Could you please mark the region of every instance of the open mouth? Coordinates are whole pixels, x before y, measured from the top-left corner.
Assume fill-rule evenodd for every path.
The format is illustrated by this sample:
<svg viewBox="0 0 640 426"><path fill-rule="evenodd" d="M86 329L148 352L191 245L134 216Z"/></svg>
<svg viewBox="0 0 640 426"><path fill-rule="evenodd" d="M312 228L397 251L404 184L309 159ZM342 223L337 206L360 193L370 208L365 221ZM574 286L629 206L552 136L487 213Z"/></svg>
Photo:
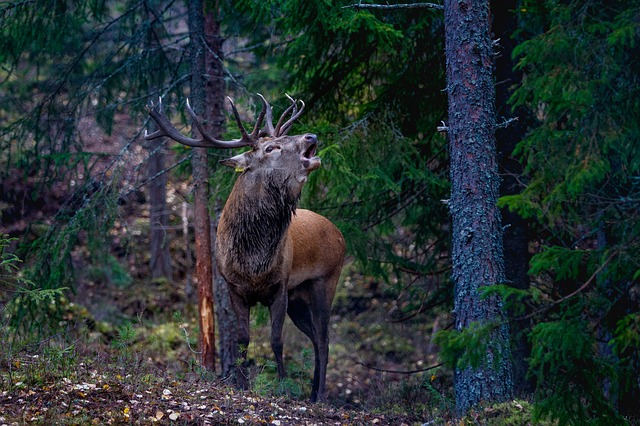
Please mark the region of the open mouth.
<svg viewBox="0 0 640 426"><path fill-rule="evenodd" d="M315 156L316 154L317 148L317 144L313 143L315 144L311 144L303 154L303 157L309 159Z"/></svg>

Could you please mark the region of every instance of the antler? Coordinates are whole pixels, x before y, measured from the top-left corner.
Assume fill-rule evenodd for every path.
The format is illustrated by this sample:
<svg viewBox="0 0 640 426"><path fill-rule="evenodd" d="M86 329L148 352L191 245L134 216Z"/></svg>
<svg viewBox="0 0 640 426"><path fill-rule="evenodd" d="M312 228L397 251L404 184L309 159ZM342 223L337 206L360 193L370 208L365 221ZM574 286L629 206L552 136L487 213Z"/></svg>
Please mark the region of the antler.
<svg viewBox="0 0 640 426"><path fill-rule="evenodd" d="M305 106L304 102L300 99L301 107L298 111L297 102L286 93L287 98L291 101L291 105L282 114L275 128L273 127L272 108L263 96L258 93L263 102L263 106L252 132L248 134L242 123L238 112L232 99L227 97L231 105L233 114L242 136L241 138L227 141L218 140L207 132L187 100L186 109L202 137L198 139L190 138L180 133L171 123L164 113L162 107L162 98L160 98L157 106L152 103L147 109L152 119L157 123L159 130L149 134L145 131L145 139L150 140L166 136L182 144L193 147L212 148L234 148L246 146L254 146L259 138L260 128L265 118L266 131L269 136L278 137L286 135L294 122L302 113ZM292 113L290 119L283 123L288 113Z"/></svg>
<svg viewBox="0 0 640 426"><path fill-rule="evenodd" d="M266 112L266 122L265 124L268 135L274 137L278 137L286 135L293 123L303 112L305 105L305 103L300 99L301 107L299 111L297 107L297 101L287 94L286 93L287 98L291 101L291 105L283 112L275 128L273 127L272 108L262 95L258 92L258 96L263 100L263 112ZM282 124L288 113L292 113L290 119Z"/></svg>
<svg viewBox="0 0 640 426"><path fill-rule="evenodd" d="M201 138L197 139L192 138L182 135L170 122L164 113L162 107L162 99L160 98L157 106L152 103L147 108L151 117L157 124L160 129L150 134L145 133L145 139L150 140L166 136L182 144L193 147L212 148L234 148L246 146L253 146L257 141L260 126L265 114L264 107L251 134L247 134L246 130L242 124L237 110L232 100L228 98L231 103L233 113L242 135L240 139L225 141L219 140L210 135L204 128L200 120L194 112L187 99L186 108L193 121L201 135Z"/></svg>

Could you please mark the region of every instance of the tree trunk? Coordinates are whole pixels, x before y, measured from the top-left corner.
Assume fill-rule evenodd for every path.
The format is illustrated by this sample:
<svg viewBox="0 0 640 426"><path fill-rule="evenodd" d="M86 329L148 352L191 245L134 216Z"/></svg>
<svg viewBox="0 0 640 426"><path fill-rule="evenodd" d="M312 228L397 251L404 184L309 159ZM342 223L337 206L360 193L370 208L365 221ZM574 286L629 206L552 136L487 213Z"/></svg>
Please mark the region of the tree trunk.
<svg viewBox="0 0 640 426"><path fill-rule="evenodd" d="M163 278L172 279L172 260L170 254L166 232L168 221L168 215L166 199L166 187L167 177L165 173L161 173L164 168L164 159L165 155L162 147L156 140L152 144L145 142L145 147L149 152L147 171L149 182L150 228L150 266L152 278Z"/></svg>
<svg viewBox="0 0 640 426"><path fill-rule="evenodd" d="M517 117L518 120L496 131L499 170L502 177L500 188L500 196L518 194L523 188L520 179L524 172L521 162L512 157L512 153L519 142L524 138L530 119L524 108L514 112L508 103L515 86L522 78L521 72L515 72L512 57L512 52L517 43L513 36L517 29L516 11L521 0L493 0L491 3L493 39L499 40L499 50L495 61L496 89L496 110L499 121ZM528 245L529 241L529 229L528 222L516 213L511 212L506 208L501 211L505 229L503 238L506 280L514 288L525 290L529 288L530 282L528 273L530 257ZM526 376L528 368L528 359L531 348L525 334L531 329L530 321L511 322L511 344L513 364L514 394L523 398L533 391L533 384Z"/></svg>
<svg viewBox="0 0 640 426"><path fill-rule="evenodd" d="M206 46L205 63L207 77L206 84L205 127L215 138L220 138L224 130L226 118L224 111L225 87L222 44L223 46L223 39L220 34L220 27L218 19L218 6L216 2L205 8L204 21ZM239 356L237 345L236 318L235 313L232 308L228 292L228 287L216 267L213 269L213 283L216 312L218 321L219 357L222 375L227 377L234 369L236 361ZM214 243L217 227L217 213L213 218L211 229L211 236ZM213 262L215 266L215 257L212 251Z"/></svg>
<svg viewBox="0 0 640 426"><path fill-rule="evenodd" d="M153 279L164 277L171 280L173 276L172 263L166 231L168 223L168 216L166 197L167 192L166 188L167 176L164 172L165 157L164 144L159 141L144 141L143 146L149 152L147 172L150 212L150 263L151 275ZM159 48L159 41L155 32L149 27L145 40L145 48L149 51L153 51ZM152 69L150 73L153 79L162 74ZM154 122L150 122L149 131L154 132L156 126ZM153 63L153 67L159 67L157 63ZM151 15L146 18L151 19Z"/></svg>
<svg viewBox="0 0 640 426"><path fill-rule="evenodd" d="M214 293L219 334L219 357L222 377L227 377L234 373L237 361L240 356L237 343L237 320L235 312L231 305L228 287L224 279L216 269L214 272ZM217 229L217 219L211 231L214 248Z"/></svg>
<svg viewBox="0 0 640 426"><path fill-rule="evenodd" d="M195 276L198 288L198 298L200 334L200 346L202 367L215 373L215 328L212 280L212 249L210 233L210 216L208 206L208 179L209 175L207 149L203 148L194 148L192 160L194 188L194 212L196 271ZM205 100L205 62L204 29L203 2L192 0L187 2L189 13L189 24L191 56L191 98L192 106L196 112L204 112Z"/></svg>
<svg viewBox="0 0 640 426"><path fill-rule="evenodd" d="M485 361L476 368L469 366L455 369L456 408L460 414L481 402L501 401L512 397L512 378L508 326L503 322L502 303L498 297L480 298L479 287L505 282L501 220L497 204L499 180L496 158L495 135L495 91L492 73L492 44L489 35L489 1L445 0L445 30L449 128L448 132L450 147L452 192L450 202L452 221L452 263L453 269L455 326L457 330L468 329L474 322L483 325L497 323L488 340Z"/></svg>

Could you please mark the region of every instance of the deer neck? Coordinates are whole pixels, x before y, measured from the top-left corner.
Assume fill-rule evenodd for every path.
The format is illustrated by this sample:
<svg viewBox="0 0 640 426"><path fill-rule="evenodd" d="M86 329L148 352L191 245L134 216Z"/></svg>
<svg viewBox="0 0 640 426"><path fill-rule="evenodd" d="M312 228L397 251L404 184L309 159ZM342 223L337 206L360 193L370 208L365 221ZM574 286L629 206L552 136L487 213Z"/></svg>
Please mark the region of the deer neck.
<svg viewBox="0 0 640 426"><path fill-rule="evenodd" d="M225 215L229 232L230 241L226 242L233 260L246 275L253 276L258 276L270 271L276 263L282 262L281 257L292 215L297 207L299 195L286 190L287 186L281 181L270 176L249 177L243 174L238 179L225 208Z"/></svg>

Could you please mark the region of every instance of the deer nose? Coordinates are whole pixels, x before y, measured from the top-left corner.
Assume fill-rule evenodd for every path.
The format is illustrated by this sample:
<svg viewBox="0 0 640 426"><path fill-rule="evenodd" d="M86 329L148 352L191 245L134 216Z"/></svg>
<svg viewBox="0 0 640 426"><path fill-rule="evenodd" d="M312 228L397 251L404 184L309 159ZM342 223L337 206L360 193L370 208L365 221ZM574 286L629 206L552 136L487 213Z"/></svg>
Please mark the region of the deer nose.
<svg viewBox="0 0 640 426"><path fill-rule="evenodd" d="M317 135L313 134L306 134L304 137L305 142L312 144L317 144L318 142L318 140Z"/></svg>

